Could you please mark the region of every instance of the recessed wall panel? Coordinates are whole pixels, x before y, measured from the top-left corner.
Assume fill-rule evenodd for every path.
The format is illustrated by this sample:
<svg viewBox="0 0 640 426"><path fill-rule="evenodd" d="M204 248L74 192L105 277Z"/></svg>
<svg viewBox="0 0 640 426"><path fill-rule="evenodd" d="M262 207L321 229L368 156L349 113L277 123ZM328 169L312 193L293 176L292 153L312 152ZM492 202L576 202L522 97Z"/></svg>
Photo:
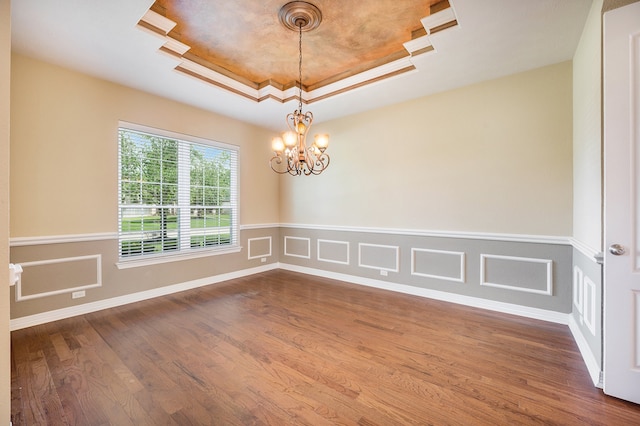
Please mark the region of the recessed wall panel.
<svg viewBox="0 0 640 426"><path fill-rule="evenodd" d="M363 243L359 243L359 265L360 267L397 272L399 271L399 246L382 245Z"/></svg>
<svg viewBox="0 0 640 426"><path fill-rule="evenodd" d="M633 338L635 342L634 347L635 352L634 357L635 363L634 367L637 369L640 369L640 292L633 292L633 303L634 307L633 312L635 325Z"/></svg>
<svg viewBox="0 0 640 426"><path fill-rule="evenodd" d="M412 269L411 271L412 275L465 283L465 252L460 252L426 249L412 248L412 256L411 261Z"/></svg>
<svg viewBox="0 0 640 426"><path fill-rule="evenodd" d="M317 243L317 253L318 260L326 262L349 265L349 242L345 241L339 241L319 239Z"/></svg>
<svg viewBox="0 0 640 426"><path fill-rule="evenodd" d="M310 259L310 239L308 238L285 236L284 241L284 255L289 256Z"/></svg>
<svg viewBox="0 0 640 426"><path fill-rule="evenodd" d="M271 237L262 237L258 238L254 238L248 239L248 258L249 260L257 258L268 257L272 256L272 242Z"/></svg>
<svg viewBox="0 0 640 426"><path fill-rule="evenodd" d="M481 254L481 285L485 286L502 288L514 291L551 295L553 294L552 275L552 261L548 259L544 259L517 257Z"/></svg>
<svg viewBox="0 0 640 426"><path fill-rule="evenodd" d="M584 274L582 270L578 267L574 265L573 278L573 303L579 313L583 313L583 304Z"/></svg>
<svg viewBox="0 0 640 426"><path fill-rule="evenodd" d="M91 255L78 257L62 258L20 263L23 269L21 280L16 285L16 301L21 301L40 298L92 288L101 286L101 255Z"/></svg>
<svg viewBox="0 0 640 426"><path fill-rule="evenodd" d="M596 286L594 282L588 277L584 277L584 283L583 287L584 297L584 308L583 315L585 324L594 337L596 333Z"/></svg>

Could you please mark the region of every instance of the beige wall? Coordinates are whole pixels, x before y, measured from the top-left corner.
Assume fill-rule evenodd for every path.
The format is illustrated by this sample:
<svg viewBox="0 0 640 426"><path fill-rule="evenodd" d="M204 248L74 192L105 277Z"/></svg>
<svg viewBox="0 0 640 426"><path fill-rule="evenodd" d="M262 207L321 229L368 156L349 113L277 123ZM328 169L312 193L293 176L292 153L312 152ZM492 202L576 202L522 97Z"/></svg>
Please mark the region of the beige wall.
<svg viewBox="0 0 640 426"><path fill-rule="evenodd" d="M266 165L270 154L269 140L270 132L241 122L22 56L14 54L12 62L11 134L11 237L50 236L110 232L117 232L117 120L122 120L241 146L240 200L241 225L275 223L279 221L277 192L278 180Z"/></svg>
<svg viewBox="0 0 640 426"><path fill-rule="evenodd" d="M9 291L7 266L9 262L9 145L10 132L9 128L10 114L10 77L11 49L10 0L0 0L0 423L8 424L10 420L10 346L9 323Z"/></svg>
<svg viewBox="0 0 640 426"><path fill-rule="evenodd" d="M11 249L11 260L25 267L22 282L23 292L39 296L30 300L15 302L15 290L10 292L12 319L118 298L127 301L135 300L139 292L162 293L162 287L176 285L182 288L209 283L217 276L265 266L276 261L272 255L265 260L248 258L248 239L252 236L276 238L277 229L242 230L240 237L241 248L238 252L124 269L117 267L117 238L102 239L102 233L114 235L117 231L117 129L119 120L215 140L240 146L240 224L247 226L279 223L278 178L268 167L270 132L261 128L19 55L12 56L11 100L11 237L16 239ZM64 261L86 255L94 256L92 274L79 274L77 264ZM46 280L34 273L34 268L28 263L46 260L50 272L56 274L56 280ZM20 237L43 237L82 236L81 241L74 237L70 243L48 243L36 238L25 245ZM53 290L67 290L77 286L88 286L85 298L73 299L69 293L47 294Z"/></svg>
<svg viewBox="0 0 640 426"><path fill-rule="evenodd" d="M9 322L9 293L8 278L9 248L9 164L10 116L10 78L11 48L10 0L0 0L0 423L8 424L10 420L10 345Z"/></svg>
<svg viewBox="0 0 640 426"><path fill-rule="evenodd" d="M572 62L558 64L317 125L316 131L330 133L333 137L328 151L332 158L330 167L321 176L299 179L283 176L281 183L281 221L286 223L472 232L570 236L572 231Z"/></svg>
<svg viewBox="0 0 640 426"><path fill-rule="evenodd" d="M573 59L573 163L574 171L573 182L574 186L573 209L573 237L595 251L600 251L602 247L602 170L601 162L602 152L601 137L602 133L601 58L601 18L602 0L596 0L593 4L583 31L581 39Z"/></svg>

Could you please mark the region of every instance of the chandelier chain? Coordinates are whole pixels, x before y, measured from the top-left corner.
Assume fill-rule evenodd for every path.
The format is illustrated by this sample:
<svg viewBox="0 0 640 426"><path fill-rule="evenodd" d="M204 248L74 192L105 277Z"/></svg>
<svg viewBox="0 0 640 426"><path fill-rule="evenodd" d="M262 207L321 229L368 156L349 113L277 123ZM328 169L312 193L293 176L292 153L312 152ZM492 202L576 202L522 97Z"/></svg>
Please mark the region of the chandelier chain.
<svg viewBox="0 0 640 426"><path fill-rule="evenodd" d="M299 30L299 110L301 114L302 112L302 28L303 24L300 20L298 24Z"/></svg>

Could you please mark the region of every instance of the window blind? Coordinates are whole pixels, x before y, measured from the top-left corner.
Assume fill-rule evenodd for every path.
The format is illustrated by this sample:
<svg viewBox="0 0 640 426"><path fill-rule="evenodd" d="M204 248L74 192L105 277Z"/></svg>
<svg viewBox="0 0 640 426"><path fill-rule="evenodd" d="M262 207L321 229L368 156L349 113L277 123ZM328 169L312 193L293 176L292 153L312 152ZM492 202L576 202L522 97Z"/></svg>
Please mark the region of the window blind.
<svg viewBox="0 0 640 426"><path fill-rule="evenodd" d="M238 147L135 125L119 127L119 257L124 258L164 255L189 252L195 250L211 250L238 245Z"/></svg>

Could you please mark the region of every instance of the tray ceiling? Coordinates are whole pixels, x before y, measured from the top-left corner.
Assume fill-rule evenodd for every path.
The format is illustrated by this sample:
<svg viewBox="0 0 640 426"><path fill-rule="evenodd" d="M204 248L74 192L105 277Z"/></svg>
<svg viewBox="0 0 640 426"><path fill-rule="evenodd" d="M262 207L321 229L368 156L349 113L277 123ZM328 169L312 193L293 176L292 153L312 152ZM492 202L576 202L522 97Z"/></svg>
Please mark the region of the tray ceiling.
<svg viewBox="0 0 640 426"><path fill-rule="evenodd" d="M296 108L298 92L294 85L297 73L297 33L282 27L278 20L278 9L288 1L260 0L113 0L105 1L63 0L57 1L17 0L11 2L12 52L278 131L284 127L284 116ZM303 100L312 105L317 127L324 121L572 59L591 6L592 0L453 0L437 3L427 0L310 0L322 10L323 20L319 28L303 35Z"/></svg>
<svg viewBox="0 0 640 426"><path fill-rule="evenodd" d="M165 39L161 49L180 58L177 70L259 101L269 98L285 101L292 96L285 91L298 86L299 33L283 26L278 19L278 12L284 3L279 0L240 0L233 2L156 0L138 24ZM304 102L313 102L316 98L311 91L331 85L335 86L322 97L335 95L362 85L414 69L411 64L404 62L394 68L386 65L433 50L427 35L457 25L449 0L379 0L375 2L350 2L342 0L315 0L315 5L320 8L323 18L319 28L303 33L303 87L306 93ZM335 84L358 75L350 84Z"/></svg>
<svg viewBox="0 0 640 426"><path fill-rule="evenodd" d="M285 28L278 20L278 12L283 3L278 0L263 1L247 0L229 2L157 0L150 9L177 23L167 35L191 47L185 55L227 70L258 85L271 81L281 86L292 85L298 76L298 33ZM315 1L323 13L323 20L318 30L303 33L304 82L310 86L339 75L352 73L353 69L371 68L385 62L395 55L407 56L408 52L403 47L403 43L412 40L414 31L424 35L424 29L419 20L431 14L431 6L442 0L380 0L374 3L348 2L341 0ZM448 8L449 4L445 1L442 8Z"/></svg>

